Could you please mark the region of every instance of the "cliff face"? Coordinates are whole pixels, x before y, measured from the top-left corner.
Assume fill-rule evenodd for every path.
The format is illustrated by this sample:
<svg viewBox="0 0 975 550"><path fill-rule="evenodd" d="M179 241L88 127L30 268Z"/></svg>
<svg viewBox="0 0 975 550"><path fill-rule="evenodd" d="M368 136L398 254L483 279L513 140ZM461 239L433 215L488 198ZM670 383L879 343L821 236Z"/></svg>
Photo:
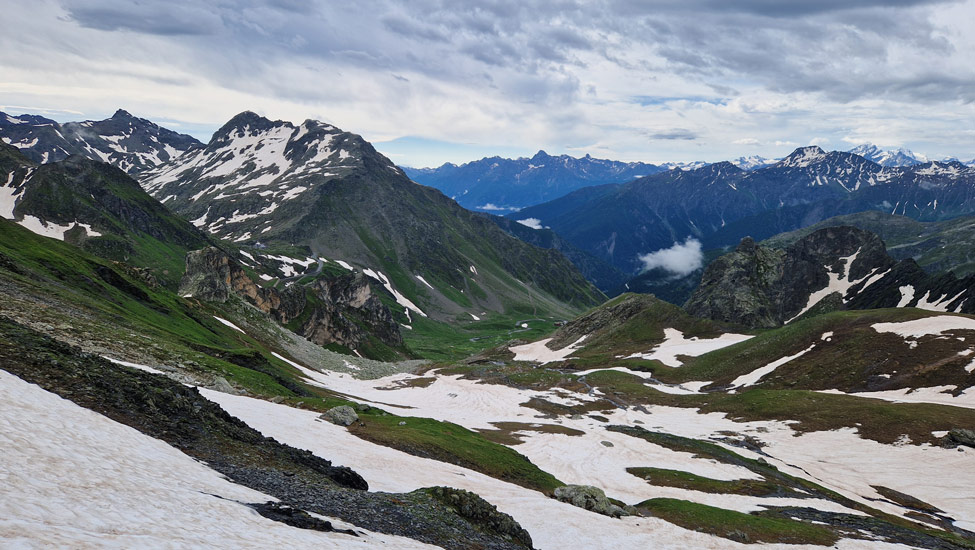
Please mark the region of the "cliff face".
<svg viewBox="0 0 975 550"><path fill-rule="evenodd" d="M686 310L695 316L756 327L775 327L787 322L815 304L808 303L815 293L824 293L821 298L841 307L849 291L858 287L854 282L864 280L869 274L887 272L896 262L887 254L884 244L875 234L852 227L831 227L812 233L784 250L760 247L750 238L745 238L734 251L715 260L706 269L699 287L685 305ZM839 299L827 290L835 287Z"/></svg>
<svg viewBox="0 0 975 550"><path fill-rule="evenodd" d="M210 247L188 253L186 261L186 271L180 285L180 294L210 301L223 302L236 295L243 298L284 325L304 319L292 327L295 332L320 345L337 344L354 350L366 343L370 336L389 346L402 347L403 341L399 329L389 310L373 292L365 276L357 272L330 279L319 279L307 287L293 284L281 290L261 286L254 282L237 262L217 248Z"/></svg>

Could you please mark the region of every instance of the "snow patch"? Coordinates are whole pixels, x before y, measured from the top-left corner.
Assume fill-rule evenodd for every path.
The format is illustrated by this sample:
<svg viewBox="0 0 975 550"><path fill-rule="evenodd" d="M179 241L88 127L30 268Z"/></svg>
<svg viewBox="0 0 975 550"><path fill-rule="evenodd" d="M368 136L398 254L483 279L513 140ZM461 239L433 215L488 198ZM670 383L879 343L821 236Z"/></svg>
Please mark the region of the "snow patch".
<svg viewBox="0 0 975 550"><path fill-rule="evenodd" d="M244 331L231 322L223 318L217 316L213 316L216 320L225 325L243 334L247 334Z"/></svg>
<svg viewBox="0 0 975 550"><path fill-rule="evenodd" d="M794 355L784 357L772 362L765 366L754 370L749 373L740 376L730 383L732 386L738 388L753 385L772 372L779 367L805 354L813 349L816 344L813 344L812 346Z"/></svg>
<svg viewBox="0 0 975 550"><path fill-rule="evenodd" d="M575 351L580 348L582 343L589 335L584 335L570 345L558 350L552 350L545 345L553 339L550 338L527 344L509 347L509 350L515 354L514 361L527 361L538 362L542 364L564 360L568 357Z"/></svg>
<svg viewBox="0 0 975 550"><path fill-rule="evenodd" d="M667 327L664 331L664 341L647 353L636 353L624 358L629 359L635 358L647 360L657 360L670 367L679 367L684 364L677 356L690 356L694 357L750 339L753 336L738 334L728 333L712 339L700 339L696 337L685 339L681 331Z"/></svg>

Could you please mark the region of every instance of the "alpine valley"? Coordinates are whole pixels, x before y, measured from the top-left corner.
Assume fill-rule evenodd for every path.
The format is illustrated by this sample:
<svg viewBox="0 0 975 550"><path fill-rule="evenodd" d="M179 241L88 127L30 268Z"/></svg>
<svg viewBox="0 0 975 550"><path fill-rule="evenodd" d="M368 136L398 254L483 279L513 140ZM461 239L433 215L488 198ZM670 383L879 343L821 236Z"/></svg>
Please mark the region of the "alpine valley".
<svg viewBox="0 0 975 550"><path fill-rule="evenodd" d="M0 115L0 546L16 548L265 548L270 547L504 549L728 548L975 549L975 166L866 147L844 153L803 146L779 161L756 156L731 162L655 165L545 154L423 169L399 168L359 135L313 119L297 124L243 112L226 122L206 144L120 110L108 120L60 123L34 114Z"/></svg>

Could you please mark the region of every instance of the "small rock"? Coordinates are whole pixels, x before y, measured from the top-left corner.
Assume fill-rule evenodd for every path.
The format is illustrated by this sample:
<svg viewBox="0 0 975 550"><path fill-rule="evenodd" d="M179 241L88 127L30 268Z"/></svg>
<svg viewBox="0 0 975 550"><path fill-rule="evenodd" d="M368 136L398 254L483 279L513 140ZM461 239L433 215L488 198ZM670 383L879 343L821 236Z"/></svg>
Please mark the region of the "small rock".
<svg viewBox="0 0 975 550"><path fill-rule="evenodd" d="M400 426L404 426L406 425L406 421L401 421L397 424Z"/></svg>
<svg viewBox="0 0 975 550"><path fill-rule="evenodd" d="M644 422L640 420L636 419L632 421L634 422L632 423L637 424L644 424Z"/></svg>
<svg viewBox="0 0 975 550"><path fill-rule="evenodd" d="M605 440L600 442L603 446L608 447L613 447L614 445L612 442L606 441Z"/></svg>
<svg viewBox="0 0 975 550"><path fill-rule="evenodd" d="M340 426L348 426L359 420L358 416L353 408L349 406L344 405L331 408L319 417Z"/></svg>
<svg viewBox="0 0 975 550"><path fill-rule="evenodd" d="M274 396L270 401L275 404L280 404L286 399L282 396Z"/></svg>
<svg viewBox="0 0 975 550"><path fill-rule="evenodd" d="M354 409L358 412L365 412L370 411L372 407L371 406L366 404L357 403L354 405Z"/></svg>

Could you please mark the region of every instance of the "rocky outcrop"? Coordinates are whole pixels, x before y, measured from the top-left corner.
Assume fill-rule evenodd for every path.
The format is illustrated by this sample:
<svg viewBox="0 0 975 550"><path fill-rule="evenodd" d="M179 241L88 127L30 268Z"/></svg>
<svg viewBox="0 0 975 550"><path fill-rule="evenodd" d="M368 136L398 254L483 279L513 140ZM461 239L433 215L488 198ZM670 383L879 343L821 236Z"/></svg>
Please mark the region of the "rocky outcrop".
<svg viewBox="0 0 975 550"><path fill-rule="evenodd" d="M373 337L390 346L400 347L403 343L399 328L388 308L373 294L365 275L355 272L329 279L318 279L309 287L293 284L281 290L262 286L254 282L239 264L220 249L211 247L188 253L186 261L186 271L180 284L179 295L210 301L225 302L232 296L241 297L282 324L287 325L300 318L305 319L293 330L315 343L321 345L336 344L355 350Z"/></svg>
<svg viewBox="0 0 975 550"><path fill-rule="evenodd" d="M612 517L620 517L627 514L623 508L612 503L606 496L602 490L596 487L584 485L568 485L558 488L553 492L556 499L593 512Z"/></svg>
<svg viewBox="0 0 975 550"><path fill-rule="evenodd" d="M447 487L436 487L425 490L434 498L447 506L457 514L486 531L495 533L506 539L529 549L533 548L530 534L523 528L510 516L501 512L494 506L475 493L464 490Z"/></svg>
<svg viewBox="0 0 975 550"><path fill-rule="evenodd" d="M831 279L852 282L864 279L870 274L887 272L896 263L887 253L883 242L874 234L857 228L840 226L816 231L785 249L773 249L759 246L750 238L743 239L736 249L712 262L705 271L700 285L685 305L685 309L694 316L736 323L752 327L776 327L793 318L805 309L812 294L828 287ZM842 307L845 294L829 302Z"/></svg>
<svg viewBox="0 0 975 550"><path fill-rule="evenodd" d="M905 307L975 314L975 274L960 279L951 273L927 274L912 258L897 262L887 254L883 241L874 233L848 226L836 226L817 230L783 249L759 246L750 238L744 239L736 250L717 259L706 268L700 285L685 305L687 312L699 317L732 322L752 327L776 327L806 313L813 314L839 309L869 309ZM820 299L813 305L809 299L818 291ZM824 293L832 283L837 292Z"/></svg>

